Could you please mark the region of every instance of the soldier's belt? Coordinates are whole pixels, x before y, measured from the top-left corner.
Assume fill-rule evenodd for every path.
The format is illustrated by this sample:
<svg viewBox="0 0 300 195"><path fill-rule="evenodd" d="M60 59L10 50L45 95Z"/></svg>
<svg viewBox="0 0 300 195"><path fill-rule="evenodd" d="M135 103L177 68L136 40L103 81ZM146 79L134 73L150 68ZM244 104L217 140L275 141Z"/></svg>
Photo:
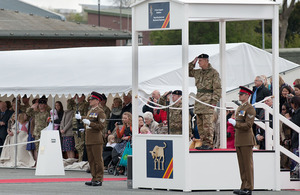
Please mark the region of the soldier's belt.
<svg viewBox="0 0 300 195"><path fill-rule="evenodd" d="M197 89L197 92L202 93L213 93L213 90L205 89Z"/></svg>

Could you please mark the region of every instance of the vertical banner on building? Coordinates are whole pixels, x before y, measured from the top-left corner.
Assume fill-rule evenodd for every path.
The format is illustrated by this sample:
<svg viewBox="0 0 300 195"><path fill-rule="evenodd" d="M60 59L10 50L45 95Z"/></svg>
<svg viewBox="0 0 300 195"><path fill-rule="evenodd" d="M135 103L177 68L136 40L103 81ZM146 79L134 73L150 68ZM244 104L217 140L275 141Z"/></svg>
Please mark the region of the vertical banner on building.
<svg viewBox="0 0 300 195"><path fill-rule="evenodd" d="M147 155L146 153L147 159L147 177L154 178L173 179L173 141L171 140L147 140L146 143L147 151L146 149Z"/></svg>
<svg viewBox="0 0 300 195"><path fill-rule="evenodd" d="M159 3L150 3L148 4L149 20L149 29L158 29L162 28L162 29L166 28L170 28L170 3L168 2L163 2Z"/></svg>

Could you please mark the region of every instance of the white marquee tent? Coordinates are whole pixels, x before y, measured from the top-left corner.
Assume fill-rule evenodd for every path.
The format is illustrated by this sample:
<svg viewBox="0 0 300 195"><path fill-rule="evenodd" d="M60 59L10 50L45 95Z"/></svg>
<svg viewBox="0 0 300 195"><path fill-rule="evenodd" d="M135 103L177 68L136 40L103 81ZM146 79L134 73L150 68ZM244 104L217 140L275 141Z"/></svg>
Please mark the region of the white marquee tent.
<svg viewBox="0 0 300 195"><path fill-rule="evenodd" d="M0 96L7 95L7 96L20 94L45 95L53 95L57 94L59 96L80 93L88 94L93 90L112 95L126 93L131 90L132 80L131 76L132 68L131 47L94 47L92 48L81 48L19 51L6 51L0 52L1 64L1 68ZM139 77L140 82L139 89L141 93L150 94L153 90L158 89L162 92L182 88L182 78L181 71L182 63L181 54L182 50L181 46L141 46L139 54ZM255 76L264 74L267 76L272 76L272 54L245 43L226 44L227 65L226 76L227 80L226 91L231 90L236 88L240 85L245 85L253 82ZM219 71L219 44L213 44L211 45L193 45L189 46L189 60L192 60L201 53L206 53L210 55L210 63ZM280 72L290 70L299 65L280 58ZM194 80L190 77L190 92L195 92L195 87Z"/></svg>

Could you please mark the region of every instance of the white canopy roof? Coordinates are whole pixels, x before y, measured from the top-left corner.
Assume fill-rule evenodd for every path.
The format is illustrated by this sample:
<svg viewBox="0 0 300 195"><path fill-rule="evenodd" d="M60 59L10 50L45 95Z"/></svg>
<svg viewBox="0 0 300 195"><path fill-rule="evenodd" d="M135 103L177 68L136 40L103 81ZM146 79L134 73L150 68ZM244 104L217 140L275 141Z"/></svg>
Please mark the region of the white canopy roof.
<svg viewBox="0 0 300 195"><path fill-rule="evenodd" d="M132 83L131 77L132 69L131 47L92 47L87 48L56 49L44 50L8 51L0 52L0 57L2 60L0 91L1 96L6 95L16 94L49 95L66 95L80 93L88 94L92 91L96 91L107 94L126 93L130 91ZM157 89L162 92L170 90L182 89L182 63L181 54L182 50L181 46L143 46L139 47L139 82L140 80L139 90L144 93L150 94L153 90ZM227 65L226 76L227 80L226 91L231 90L236 88L240 85L245 85L251 83L257 75L262 75L271 76L272 72L272 54L245 43L226 44ZM213 44L211 45L193 45L189 46L189 60L191 61L201 53L207 53L210 57L210 63L219 71L219 44ZM280 72L290 70L299 65L280 58ZM190 92L196 92L194 79L190 78Z"/></svg>

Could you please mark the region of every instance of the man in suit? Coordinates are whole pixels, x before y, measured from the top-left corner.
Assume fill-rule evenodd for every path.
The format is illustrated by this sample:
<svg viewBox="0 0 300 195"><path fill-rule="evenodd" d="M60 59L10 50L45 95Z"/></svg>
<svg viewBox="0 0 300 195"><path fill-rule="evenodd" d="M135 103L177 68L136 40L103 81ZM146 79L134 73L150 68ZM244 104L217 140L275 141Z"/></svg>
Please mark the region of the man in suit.
<svg viewBox="0 0 300 195"><path fill-rule="evenodd" d="M89 182L85 182L85 185L92 186L102 186L104 170L103 153L103 147L104 141L103 137L104 133L106 117L105 113L102 108L102 107L99 103L103 100L103 96L96 92L92 92L89 99L89 103L91 108L88 112L86 116L81 116L80 113L75 114L75 119L80 119L85 125L85 141L88 160L90 167L90 171L93 179Z"/></svg>
<svg viewBox="0 0 300 195"><path fill-rule="evenodd" d="M0 146L3 146L4 143L7 135L8 134L7 131L8 120L9 120L13 113L14 112L7 109L7 104L4 102L0 102ZM1 147L0 150L0 154L1 156L2 149Z"/></svg>
<svg viewBox="0 0 300 195"><path fill-rule="evenodd" d="M238 161L240 173L240 175L242 182L241 186L239 190L234 190L233 194L244 195L251 195L254 188L253 160L253 147L255 144L255 138L253 132L252 127L256 113L254 108L248 101L249 97L253 92L249 89L240 85L239 99L241 103L236 112L236 118L235 120L231 118L228 120L235 128L235 143Z"/></svg>

